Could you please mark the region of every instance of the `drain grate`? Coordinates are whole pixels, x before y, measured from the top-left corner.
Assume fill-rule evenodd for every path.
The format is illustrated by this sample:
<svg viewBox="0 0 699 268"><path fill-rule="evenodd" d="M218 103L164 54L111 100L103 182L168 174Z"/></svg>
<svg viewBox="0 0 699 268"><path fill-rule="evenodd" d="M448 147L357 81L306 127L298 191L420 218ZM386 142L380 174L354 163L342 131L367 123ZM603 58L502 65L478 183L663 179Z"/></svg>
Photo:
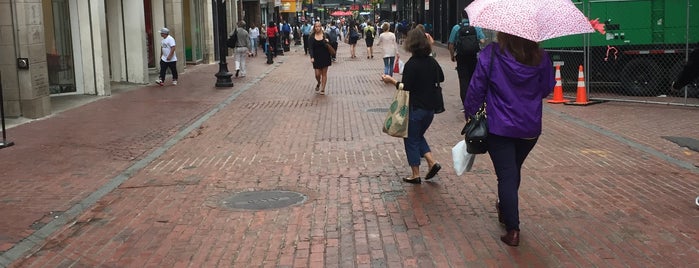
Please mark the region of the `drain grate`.
<svg viewBox="0 0 699 268"><path fill-rule="evenodd" d="M699 140L693 139L694 138L683 137L663 136L661 137L663 138L677 144L682 147L685 147L689 149L694 151L699 152Z"/></svg>
<svg viewBox="0 0 699 268"><path fill-rule="evenodd" d="M280 208L300 204L306 201L308 197L301 193L289 191L274 190L272 191L253 191L236 193L231 196L224 198L223 203L224 206L231 209L260 210Z"/></svg>

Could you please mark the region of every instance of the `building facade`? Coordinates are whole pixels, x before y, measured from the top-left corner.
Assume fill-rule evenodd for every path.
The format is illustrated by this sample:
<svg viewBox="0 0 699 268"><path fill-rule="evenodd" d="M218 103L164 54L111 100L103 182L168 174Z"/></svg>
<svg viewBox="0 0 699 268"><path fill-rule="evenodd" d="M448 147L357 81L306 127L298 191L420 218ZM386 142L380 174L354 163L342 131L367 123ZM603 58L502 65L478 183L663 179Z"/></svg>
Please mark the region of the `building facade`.
<svg viewBox="0 0 699 268"><path fill-rule="evenodd" d="M167 27L177 43L178 71L184 72L187 64L212 63L218 60L215 26L215 10L218 4L226 5L226 26L229 31L238 19L238 4L234 1L210 0L0 0L0 83L4 100L5 116L13 117L40 118L51 114L51 96L71 94L111 95L111 82L143 84L149 83L149 74L158 71L160 54L160 28Z"/></svg>

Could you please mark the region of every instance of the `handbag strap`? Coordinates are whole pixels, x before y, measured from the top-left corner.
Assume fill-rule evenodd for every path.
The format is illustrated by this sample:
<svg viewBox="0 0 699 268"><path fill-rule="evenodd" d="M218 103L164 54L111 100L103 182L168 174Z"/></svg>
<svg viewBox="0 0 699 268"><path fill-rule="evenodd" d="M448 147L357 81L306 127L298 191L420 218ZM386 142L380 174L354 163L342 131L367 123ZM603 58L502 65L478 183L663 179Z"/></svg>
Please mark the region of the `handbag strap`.
<svg viewBox="0 0 699 268"><path fill-rule="evenodd" d="M488 80L486 88L486 98L487 96L487 92L489 91L490 87L490 79L493 67L493 61L495 50L497 48L493 47L491 50L488 75L487 76ZM485 114L486 108L486 103L485 100L479 109L476 114Z"/></svg>

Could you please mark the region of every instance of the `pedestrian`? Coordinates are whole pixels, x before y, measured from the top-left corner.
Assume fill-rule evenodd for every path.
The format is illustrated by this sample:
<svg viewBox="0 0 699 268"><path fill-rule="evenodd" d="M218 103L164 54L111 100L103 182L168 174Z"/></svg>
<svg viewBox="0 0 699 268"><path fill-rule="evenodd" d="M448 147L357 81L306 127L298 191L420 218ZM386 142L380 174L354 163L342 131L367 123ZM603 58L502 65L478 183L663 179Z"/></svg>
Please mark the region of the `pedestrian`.
<svg viewBox="0 0 699 268"><path fill-rule="evenodd" d="M419 168L423 156L426 160L429 170L423 179L427 180L432 179L442 167L434 158L424 135L430 126L434 117L435 111L442 107L441 91L437 91L437 84L444 81L444 73L436 60L430 56L432 47L425 33L419 29L415 29L408 32L403 48L413 56L405 63L402 82L398 82L395 78L385 74L382 75L382 80L386 83L394 84L396 88L405 90L410 92L409 107L408 137L403 139L407 160L412 172L411 176L402 180L406 182L416 184L421 183Z"/></svg>
<svg viewBox="0 0 699 268"><path fill-rule="evenodd" d="M290 51L290 44L291 28L290 24L286 21L283 21L282 26L281 24L282 39L282 43L283 49L286 53L286 51Z"/></svg>
<svg viewBox="0 0 699 268"><path fill-rule="evenodd" d="M235 67L236 71L235 73L235 77L240 77L238 76L246 77L246 58L249 53L250 40L248 32L244 28L246 24L244 20L240 20L237 24L237 28L229 35L237 34L237 41L234 49Z"/></svg>
<svg viewBox="0 0 699 268"><path fill-rule="evenodd" d="M464 102L464 108L467 120L479 110L483 103L487 103L486 108L487 120L489 129L487 149L497 177L498 201L495 203L499 221L504 224L507 232L501 239L506 245L517 246L520 240L518 192L521 180L521 168L527 156L537 142L542 130L542 100L550 94L555 85L553 64L548 54L535 42L499 31L496 42L485 47L478 57L478 62Z"/></svg>
<svg viewBox="0 0 699 268"><path fill-rule="evenodd" d="M171 36L168 28L163 28L160 30L160 34L163 39L161 42L161 51L160 70L159 79L155 81L158 85L163 86L164 84L167 69L170 69L172 77L172 85L177 85L178 81L177 63L176 48L176 44L175 39Z"/></svg>
<svg viewBox="0 0 699 268"><path fill-rule="evenodd" d="M679 90L693 81L699 76L699 43L695 48L689 55L688 60L681 71L673 82L671 86L673 90Z"/></svg>
<svg viewBox="0 0 699 268"><path fill-rule="evenodd" d="M355 21L350 21L348 28L348 32L346 38L348 38L348 43L350 46L350 50L351 58L356 58L356 54L355 53L356 49L356 45L359 38L359 31L357 27L357 25Z"/></svg>
<svg viewBox="0 0 699 268"><path fill-rule="evenodd" d="M263 49L263 52L266 56L267 52L267 30L265 25L261 23L259 39L259 44L262 49Z"/></svg>
<svg viewBox="0 0 699 268"><path fill-rule="evenodd" d="M398 45L395 34L389 30L390 26L389 22L384 22L381 27L382 31L381 35L379 36L377 46L381 46L383 51L384 74L393 77L393 69L394 63L397 53L397 49Z"/></svg>
<svg viewBox="0 0 699 268"><path fill-rule="evenodd" d="M304 48L304 55L307 55L308 53L309 46L308 45L308 39L310 35L310 33L313 27L311 24L312 23L308 20L307 19L301 28L302 36L302 40Z"/></svg>
<svg viewBox="0 0 699 268"><path fill-rule="evenodd" d="M268 25L266 33L267 33L268 53L271 53L275 58L277 55L277 49L276 51L278 39L279 32L274 21L270 21Z"/></svg>
<svg viewBox="0 0 699 268"><path fill-rule="evenodd" d="M461 101L464 102L469 84L477 63L477 54L480 49L479 44L485 44L485 37L481 29L477 27L471 27L469 24L468 15L465 9L462 12L462 18L461 22L453 26L448 39L448 46L452 62L456 62L456 68L459 80L459 85ZM475 48L473 46L474 39L477 43Z"/></svg>
<svg viewBox="0 0 699 268"><path fill-rule="evenodd" d="M367 48L367 59L372 58L373 58L373 49L372 49L376 33L376 31L372 25L372 24L368 23L364 28L364 32L365 40Z"/></svg>
<svg viewBox="0 0 699 268"><path fill-rule="evenodd" d="M338 47L338 39L340 38L341 34L341 30L335 25L335 21L333 19L330 23L330 25L325 31L328 37L329 41L331 45L335 50L337 53ZM335 55L331 55L332 61L336 61L336 53Z"/></svg>
<svg viewBox="0 0 699 268"><path fill-rule="evenodd" d="M325 95L326 91L325 91L327 80L328 67L331 66L331 54L327 47L330 43L328 37L323 30L320 22L315 22L309 41L309 52L312 65L315 72L315 78L317 82L315 89L316 93L321 95Z"/></svg>
<svg viewBox="0 0 699 268"><path fill-rule="evenodd" d="M258 41L260 36L260 31L257 26L253 23L252 22L249 33L250 43L250 56L257 56L257 49L259 45Z"/></svg>

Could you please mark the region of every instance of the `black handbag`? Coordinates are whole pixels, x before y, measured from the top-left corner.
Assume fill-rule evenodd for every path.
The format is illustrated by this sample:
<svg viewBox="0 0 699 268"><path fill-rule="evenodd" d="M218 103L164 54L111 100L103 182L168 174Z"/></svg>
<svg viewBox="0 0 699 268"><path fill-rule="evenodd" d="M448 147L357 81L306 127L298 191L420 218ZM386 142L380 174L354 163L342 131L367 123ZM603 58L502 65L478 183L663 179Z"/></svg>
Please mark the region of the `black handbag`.
<svg viewBox="0 0 699 268"><path fill-rule="evenodd" d="M464 135L467 149L468 154L483 154L487 152L488 144L487 146L488 129L487 116L485 110L486 103L484 103L479 110L475 115L470 116L468 121L462 130L460 134Z"/></svg>
<svg viewBox="0 0 699 268"><path fill-rule="evenodd" d="M486 103L484 102L476 113L475 115L470 115L467 122L461 132L465 139L468 154L482 154L486 153L488 148L487 139L489 131L486 110ZM492 71L494 48L491 51L491 55L488 78L489 78Z"/></svg>
<svg viewBox="0 0 699 268"><path fill-rule="evenodd" d="M436 83L435 85L435 89L436 93L435 94L435 98L437 106L435 110L434 111L435 114L443 113L445 110L443 96L442 92L442 88L440 85L440 83Z"/></svg>

